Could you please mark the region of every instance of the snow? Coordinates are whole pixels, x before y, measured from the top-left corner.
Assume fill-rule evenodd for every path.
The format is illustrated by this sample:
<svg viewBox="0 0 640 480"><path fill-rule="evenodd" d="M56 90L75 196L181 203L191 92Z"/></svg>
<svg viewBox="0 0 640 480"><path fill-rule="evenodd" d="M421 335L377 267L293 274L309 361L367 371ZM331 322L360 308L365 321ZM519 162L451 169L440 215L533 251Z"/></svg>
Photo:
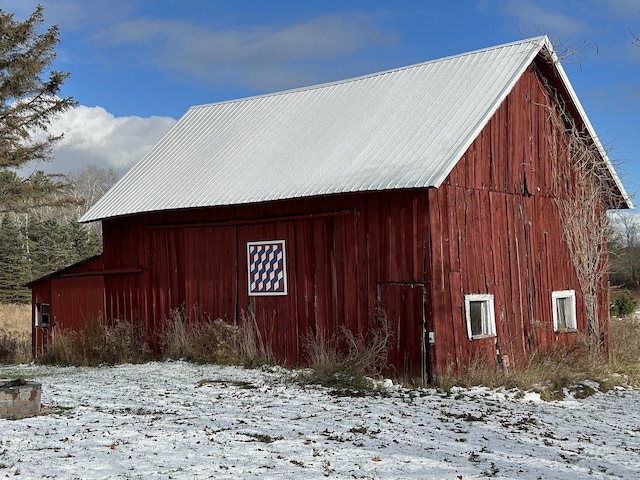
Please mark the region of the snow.
<svg viewBox="0 0 640 480"><path fill-rule="evenodd" d="M49 367L34 365L0 366L0 379L20 376L42 383L43 415L19 420L0 420L0 476L23 478L121 478L182 479L205 478L228 479L263 478L310 479L314 478L425 479L523 478L527 479L640 478L640 390L618 389L584 398L544 403L537 395L481 388L442 390L404 388L385 380L376 395L346 396L321 387L303 387L291 382L291 372L278 368L255 369L171 362L145 364L95 368Z"/></svg>

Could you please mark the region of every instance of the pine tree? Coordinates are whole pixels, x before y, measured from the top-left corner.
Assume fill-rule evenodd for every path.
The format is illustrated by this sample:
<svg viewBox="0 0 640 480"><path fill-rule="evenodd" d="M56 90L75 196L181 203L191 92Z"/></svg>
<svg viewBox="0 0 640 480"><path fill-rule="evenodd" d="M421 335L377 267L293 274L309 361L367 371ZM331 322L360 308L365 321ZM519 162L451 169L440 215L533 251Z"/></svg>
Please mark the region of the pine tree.
<svg viewBox="0 0 640 480"><path fill-rule="evenodd" d="M23 286L30 278L29 260L27 254L27 240L17 224L10 217L5 216L0 224L0 275L0 303L27 303L31 298L29 290Z"/></svg>
<svg viewBox="0 0 640 480"><path fill-rule="evenodd" d="M0 213L25 209L35 205L59 203L62 198L59 194L67 185L63 178L44 174L34 169L37 173L27 178L20 177L16 172L30 163L51 160L51 147L61 137L49 134L47 130L55 116L76 105L72 97L60 98L58 94L69 73L49 69L56 56L56 47L59 41L59 31L56 25L43 31L43 8L40 4L24 22L15 21L12 14L0 10Z"/></svg>
<svg viewBox="0 0 640 480"><path fill-rule="evenodd" d="M38 278L71 265L101 252L101 238L85 226L74 220L70 221L52 217L37 221L31 221L28 228L29 248L30 255L29 262L31 279Z"/></svg>

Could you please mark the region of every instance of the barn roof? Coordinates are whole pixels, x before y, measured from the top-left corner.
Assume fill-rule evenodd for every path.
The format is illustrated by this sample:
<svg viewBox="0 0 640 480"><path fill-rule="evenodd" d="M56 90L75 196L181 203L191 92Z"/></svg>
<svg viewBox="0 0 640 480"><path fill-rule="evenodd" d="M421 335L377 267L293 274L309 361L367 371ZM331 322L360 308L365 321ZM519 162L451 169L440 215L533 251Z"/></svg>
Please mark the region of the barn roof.
<svg viewBox="0 0 640 480"><path fill-rule="evenodd" d="M525 70L541 52L556 59L547 37L542 36L472 52L337 82L219 103L192 107L154 147L80 219L85 222L138 213L174 209L242 204L339 193L439 186L493 115ZM584 123L606 159L604 152L560 64L556 61L555 69ZM608 159L609 170L626 207L632 205Z"/></svg>

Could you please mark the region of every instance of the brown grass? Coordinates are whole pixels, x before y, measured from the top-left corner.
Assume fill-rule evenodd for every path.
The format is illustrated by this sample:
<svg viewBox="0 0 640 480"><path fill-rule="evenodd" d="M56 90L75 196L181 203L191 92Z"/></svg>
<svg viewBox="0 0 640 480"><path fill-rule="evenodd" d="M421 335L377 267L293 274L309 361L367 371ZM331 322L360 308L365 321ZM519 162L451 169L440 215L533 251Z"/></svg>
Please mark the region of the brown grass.
<svg viewBox="0 0 640 480"><path fill-rule="evenodd" d="M322 330L318 333L309 332L304 342L307 353L307 361L309 368L298 377L299 383L319 384L330 388L365 390L371 388L371 383L367 377L379 375L387 365L389 334L386 329L371 331L367 334L360 334L356 335L344 327L339 334L328 337Z"/></svg>
<svg viewBox="0 0 640 480"><path fill-rule="evenodd" d="M12 334L25 335L30 336L31 332L31 304L0 304L0 331Z"/></svg>
<svg viewBox="0 0 640 480"><path fill-rule="evenodd" d="M612 318L611 323L609 347L609 355L599 352L593 352L589 347L588 339L579 339L573 347L557 346L547 351L534 353L527 358L525 364L517 368L507 370L486 365L480 361L473 362L465 373L457 379L446 375L438 378L438 386L446 390L454 386L468 387L481 385L491 388L505 387L518 389L522 391L538 391L545 400L561 399L569 392L576 396L583 396L596 392L589 384L597 384L602 392L617 385L628 384L637 385L640 380L640 319L633 317L620 318Z"/></svg>
<svg viewBox="0 0 640 480"><path fill-rule="evenodd" d="M622 318L615 318L611 320L610 334L609 358L612 369L617 372L631 374L636 374L640 375L640 318L633 316L629 316Z"/></svg>
<svg viewBox="0 0 640 480"><path fill-rule="evenodd" d="M126 363L140 363L152 359L152 353L137 327L126 321L116 321L110 325L106 325L101 318L87 322L81 331L67 331L52 329L51 338L42 356L38 358L41 363L63 365L86 366L112 365Z"/></svg>
<svg viewBox="0 0 640 480"><path fill-rule="evenodd" d="M0 304L0 363L19 363L31 360L31 305L19 304Z"/></svg>
<svg viewBox="0 0 640 480"><path fill-rule="evenodd" d="M239 331L235 327L228 324L221 319L212 320L207 316L198 313L196 308L192 314L183 308L171 310L169 317L165 319L163 332L161 336L164 357L172 359L185 359L199 363L240 364L238 344Z"/></svg>
<svg viewBox="0 0 640 480"><path fill-rule="evenodd" d="M240 326L231 325L222 319L211 320L207 315L200 313L196 307L189 311L184 308L172 310L169 316L165 321L161 339L163 354L166 358L175 359L184 359L200 363L209 363L233 365L239 365L243 364L248 367L254 367L272 362L271 351L259 332L253 317L243 317Z"/></svg>
<svg viewBox="0 0 640 480"><path fill-rule="evenodd" d="M239 330L239 345L240 355L246 367L252 368L267 364L274 364L274 358L270 342L262 336L259 330L254 315L246 315L242 311L241 318L241 324Z"/></svg>
<svg viewBox="0 0 640 480"><path fill-rule="evenodd" d="M466 387L476 386L516 388L522 391L539 391L544 399L563 398L568 389L579 395L586 379L596 383L604 390L621 383L640 384L640 318L630 316L623 318L612 318L608 357L589 351L588 341L578 341L573 348L558 346L548 351L530 355L523 366L506 370L487 365L480 359L472 363L465 374L458 378L444 375L438 378L438 386L448 390L454 385ZM202 363L241 364L251 367L274 362L268 340L261 335L252 317L243 315L239 326L230 325L220 319L212 320L194 310L190 313L180 309L172 312L165 322L162 342L165 358L183 358ZM366 388L368 375L374 375L384 369L389 337L382 331L359 336L342 329L340 338L310 333L305 340L309 370L299 377L302 383L316 383L335 388ZM142 333L128 322L117 322L107 327L99 318L79 332L56 331L41 361L45 363L89 365L141 362L152 358L152 353L144 342ZM18 363L31 360L31 307L27 305L0 305L0 363Z"/></svg>

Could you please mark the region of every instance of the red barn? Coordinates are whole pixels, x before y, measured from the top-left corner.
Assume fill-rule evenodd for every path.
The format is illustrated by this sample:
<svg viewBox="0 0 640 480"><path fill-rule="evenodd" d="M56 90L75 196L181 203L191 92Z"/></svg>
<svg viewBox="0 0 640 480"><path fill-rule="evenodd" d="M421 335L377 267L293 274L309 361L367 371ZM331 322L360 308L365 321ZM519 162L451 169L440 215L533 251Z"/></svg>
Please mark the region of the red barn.
<svg viewBox="0 0 640 480"><path fill-rule="evenodd" d="M280 361L293 366L304 361L304 337L309 331L331 335L343 326L357 333L379 328L384 316L393 333L389 361L397 374L427 381L444 372L457 373L476 360L520 362L525 354L558 343L569 344L588 328L584 296L564 232L559 205L575 180L551 140L567 145L567 125L573 125L595 151L607 189L604 208L628 208L632 205L546 37L540 37L328 84L191 108L162 140L81 219L85 222L102 221L104 244L102 256L33 282L35 354L42 346L44 317L49 332L56 327L78 328L89 316L140 322L152 340L173 308L196 307L211 317L239 323L249 312ZM605 275L597 298L603 339L609 325Z"/></svg>

